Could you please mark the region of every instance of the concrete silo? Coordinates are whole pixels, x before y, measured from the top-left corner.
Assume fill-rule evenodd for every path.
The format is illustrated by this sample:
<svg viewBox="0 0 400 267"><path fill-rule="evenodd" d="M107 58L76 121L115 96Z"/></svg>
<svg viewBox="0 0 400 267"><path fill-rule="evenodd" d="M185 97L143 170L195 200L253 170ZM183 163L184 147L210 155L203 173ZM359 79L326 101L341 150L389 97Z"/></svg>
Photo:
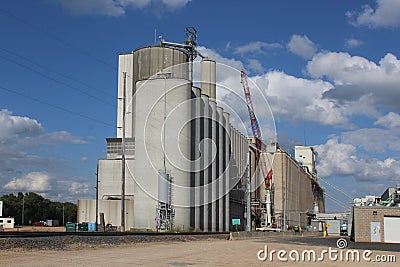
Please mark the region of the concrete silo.
<svg viewBox="0 0 400 267"><path fill-rule="evenodd" d="M216 98L216 62L205 58L199 63L192 62L196 54L189 40L182 45L163 41L158 45L142 48L119 56L118 87L117 138L107 138L107 158L99 161L97 209L94 216L88 216L89 220L104 212L105 222L118 226L121 222L121 214L125 214L125 229L176 230L229 231L232 216L229 211L231 204L229 190L241 179L244 172L247 140L229 121L230 117L218 104ZM123 143L126 151L125 180L125 196L121 191L123 178L121 161ZM201 66L200 82L198 87L193 85L193 63ZM92 214L92 202L82 203L85 208L82 213ZM121 203L124 197L126 209L124 213ZM233 170L231 164L236 165Z"/></svg>

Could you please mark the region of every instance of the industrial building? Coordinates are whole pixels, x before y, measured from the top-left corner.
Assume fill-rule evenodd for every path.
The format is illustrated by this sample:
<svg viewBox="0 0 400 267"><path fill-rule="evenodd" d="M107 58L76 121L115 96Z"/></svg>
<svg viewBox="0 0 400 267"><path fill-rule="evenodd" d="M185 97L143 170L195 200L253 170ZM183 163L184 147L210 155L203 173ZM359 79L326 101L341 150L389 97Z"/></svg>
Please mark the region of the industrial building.
<svg viewBox="0 0 400 267"><path fill-rule="evenodd" d="M307 212L317 209L324 211L324 191L319 185L315 177L315 156L311 147L302 147L305 156L300 163L277 145L267 146L269 150L260 154L254 147L254 138L249 139L234 126L228 113L221 107L216 99L217 92L216 79L216 62L201 55L196 49L196 31L189 27L184 44L171 43L161 40L159 45L140 48L130 53L119 55L118 80L118 104L116 137L107 138L107 157L98 161L97 195L95 200L78 200L78 222L102 222L121 227L122 231L131 229L161 231L175 230L188 231L210 231L251 230L245 227L248 217L255 227L262 222L279 226L297 224L306 225L308 221ZM270 201L266 201L266 190L264 184L265 173L258 166L262 157L267 158L273 174ZM200 83L193 84L195 64L200 66ZM200 62L193 61L195 57L201 58Z"/></svg>
<svg viewBox="0 0 400 267"><path fill-rule="evenodd" d="M266 154L268 169L272 170L271 211L271 219L268 218L268 212L265 187L262 182L260 170L256 170L258 160L256 150L250 149L251 152L252 185L255 189L252 193L252 214L254 218L253 227L259 227L262 223L266 224L276 224L277 227L282 228L290 226L299 225L304 228L310 224L310 217L320 213L325 212L325 206L324 189L320 186L316 177L315 160L315 154L312 147L300 146L295 146L295 157L303 159L300 161L293 157L277 144L270 144L266 150ZM254 137L249 141L254 144ZM311 174L310 170L314 171Z"/></svg>
<svg viewBox="0 0 400 267"><path fill-rule="evenodd" d="M193 59L196 55L194 36L189 34L189 38L182 44L163 42L159 45L141 48L130 53L119 55L117 138L107 138L107 158L99 161L98 168L98 200L78 200L78 222L99 221L98 216L103 212L105 224L121 225L121 211L124 210L125 222L122 226L126 229L228 231L231 222L229 190L235 187L245 173L248 144L247 138L232 125L229 119L230 115L219 106L216 100L216 62L204 57L201 62L201 88L192 86ZM122 189L125 200L121 201ZM121 168L125 164L125 171Z"/></svg>
<svg viewBox="0 0 400 267"><path fill-rule="evenodd" d="M354 204L352 212L352 227L351 236L355 242L373 242L396 243L400 243L400 187L390 187L383 193L381 197L367 196L364 198L358 198L354 199Z"/></svg>

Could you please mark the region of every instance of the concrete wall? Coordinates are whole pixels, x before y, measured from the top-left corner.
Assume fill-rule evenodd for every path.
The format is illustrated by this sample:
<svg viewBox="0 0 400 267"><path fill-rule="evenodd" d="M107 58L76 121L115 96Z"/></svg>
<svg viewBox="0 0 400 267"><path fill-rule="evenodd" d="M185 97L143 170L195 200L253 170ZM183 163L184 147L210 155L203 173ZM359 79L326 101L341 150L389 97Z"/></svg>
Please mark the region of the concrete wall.
<svg viewBox="0 0 400 267"><path fill-rule="evenodd" d="M103 200L99 199L98 202L98 208L99 214L104 213L105 224L111 224L115 226L121 226L121 200ZM77 223L89 222L96 222L96 200L78 200ZM131 200L125 200L126 214L125 212L126 225L126 229L134 228L134 216L132 211L134 202ZM100 221L100 217L98 217L98 224Z"/></svg>
<svg viewBox="0 0 400 267"><path fill-rule="evenodd" d="M315 179L301 167L297 163L292 157L283 150L278 147L274 153L266 153L264 157L267 167L267 171L272 168L273 173L272 182L272 211L273 221L279 226L283 225L284 209L286 210L286 225L297 225L300 223L304 229L307 224L307 216L304 212L313 210L314 205L314 201L317 201L320 212L324 212L325 208L323 190ZM265 214L261 209L265 203L265 196L266 192L260 165L260 160L255 151L251 149L252 191L252 199L253 203L252 212L257 221L253 223L253 227L258 223L265 221Z"/></svg>
<svg viewBox="0 0 400 267"><path fill-rule="evenodd" d="M325 210L322 188L319 185L316 180L298 165L294 159L283 150L278 149L275 153L273 163L273 178L274 212L277 222L282 224L283 220L285 202L286 200L286 221L287 225L296 225L300 223L303 228L307 225L307 217L305 213L307 210L312 211L314 206L313 204L315 200L317 200L320 212L324 212Z"/></svg>
<svg viewBox="0 0 400 267"><path fill-rule="evenodd" d="M353 207L353 227L352 236L355 242L372 242L371 237L371 222L376 222L380 224L380 242L385 242L384 233L385 235L384 218L386 216L396 216L400 217L400 207L386 207L374 206L370 207L366 207Z"/></svg>

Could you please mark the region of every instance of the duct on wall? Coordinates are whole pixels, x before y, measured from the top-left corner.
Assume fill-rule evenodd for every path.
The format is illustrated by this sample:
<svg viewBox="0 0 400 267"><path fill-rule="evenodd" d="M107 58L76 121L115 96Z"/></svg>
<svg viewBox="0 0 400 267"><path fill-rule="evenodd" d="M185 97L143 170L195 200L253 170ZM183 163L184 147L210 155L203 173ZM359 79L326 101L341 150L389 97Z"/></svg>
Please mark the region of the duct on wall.
<svg viewBox="0 0 400 267"><path fill-rule="evenodd" d="M217 107L218 122L217 123L218 127L217 130L219 131L218 138L218 162L217 183L218 191L217 189L218 211L218 231L222 231L224 224L223 217L224 219L223 193L224 195L224 171L223 167L224 155L223 151L224 147L224 121L223 110L221 107Z"/></svg>
<svg viewBox="0 0 400 267"><path fill-rule="evenodd" d="M230 122L229 124L230 117L229 113L225 112L223 113L224 119L224 129L225 133L224 156L224 193L225 193L223 197L224 198L225 210L225 214L224 231L228 231L229 229L230 222L229 217L229 193L230 189L229 185L230 175L229 169L230 170L229 166L230 152L229 154L230 148L231 139L230 132Z"/></svg>
<svg viewBox="0 0 400 267"><path fill-rule="evenodd" d="M217 178L218 166L215 158L214 158L211 165L212 171L211 181L210 187L211 185L211 201L212 199L211 206L211 232L215 232L216 230L217 217L216 219L217 211L216 203L217 197L217 193L216 182ZM210 97L210 101L209 101L211 112L210 116L211 128L211 136L212 140L211 155L217 155L217 147L218 143L217 136L217 126L218 128L217 119L217 108L216 101Z"/></svg>

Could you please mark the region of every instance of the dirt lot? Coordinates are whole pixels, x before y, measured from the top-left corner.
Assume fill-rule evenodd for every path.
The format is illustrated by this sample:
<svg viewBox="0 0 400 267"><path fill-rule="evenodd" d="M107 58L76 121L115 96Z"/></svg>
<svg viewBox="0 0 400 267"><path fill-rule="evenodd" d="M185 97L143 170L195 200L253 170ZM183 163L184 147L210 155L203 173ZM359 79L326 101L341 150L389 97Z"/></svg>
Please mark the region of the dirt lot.
<svg viewBox="0 0 400 267"><path fill-rule="evenodd" d="M395 256L398 262L400 258L400 252L374 251L365 258L371 261L363 260L363 250L359 250L360 262L346 261L346 249L342 251L342 261L339 252L333 253L330 260L328 253L320 253L325 249L329 251L328 247L275 243L268 243L268 240L253 239L251 240L241 240L233 241L223 240L157 243L134 244L108 248L89 248L74 250L50 251L21 251L17 249L5 251L0 251L0 266L126 266L273 266L311 266L356 266L397 266L398 263L389 262L383 263L376 262L377 256L388 258L389 255ZM317 262L307 260L308 251L305 255L306 260L302 262L301 257L304 250L315 250ZM269 257L272 251L285 250L286 254L281 256L285 261L279 260L277 252L272 253L273 259ZM298 263L289 258L289 252L292 258L296 260L296 253L290 251L296 251L300 254ZM257 259L265 256L265 247L268 251L268 258L264 261ZM318 261L320 256L324 254L324 260ZM335 247L330 250L337 250Z"/></svg>
<svg viewBox="0 0 400 267"><path fill-rule="evenodd" d="M19 226L17 227L8 229L6 228L5 227L4 232L65 232L65 227L55 227L37 226Z"/></svg>

